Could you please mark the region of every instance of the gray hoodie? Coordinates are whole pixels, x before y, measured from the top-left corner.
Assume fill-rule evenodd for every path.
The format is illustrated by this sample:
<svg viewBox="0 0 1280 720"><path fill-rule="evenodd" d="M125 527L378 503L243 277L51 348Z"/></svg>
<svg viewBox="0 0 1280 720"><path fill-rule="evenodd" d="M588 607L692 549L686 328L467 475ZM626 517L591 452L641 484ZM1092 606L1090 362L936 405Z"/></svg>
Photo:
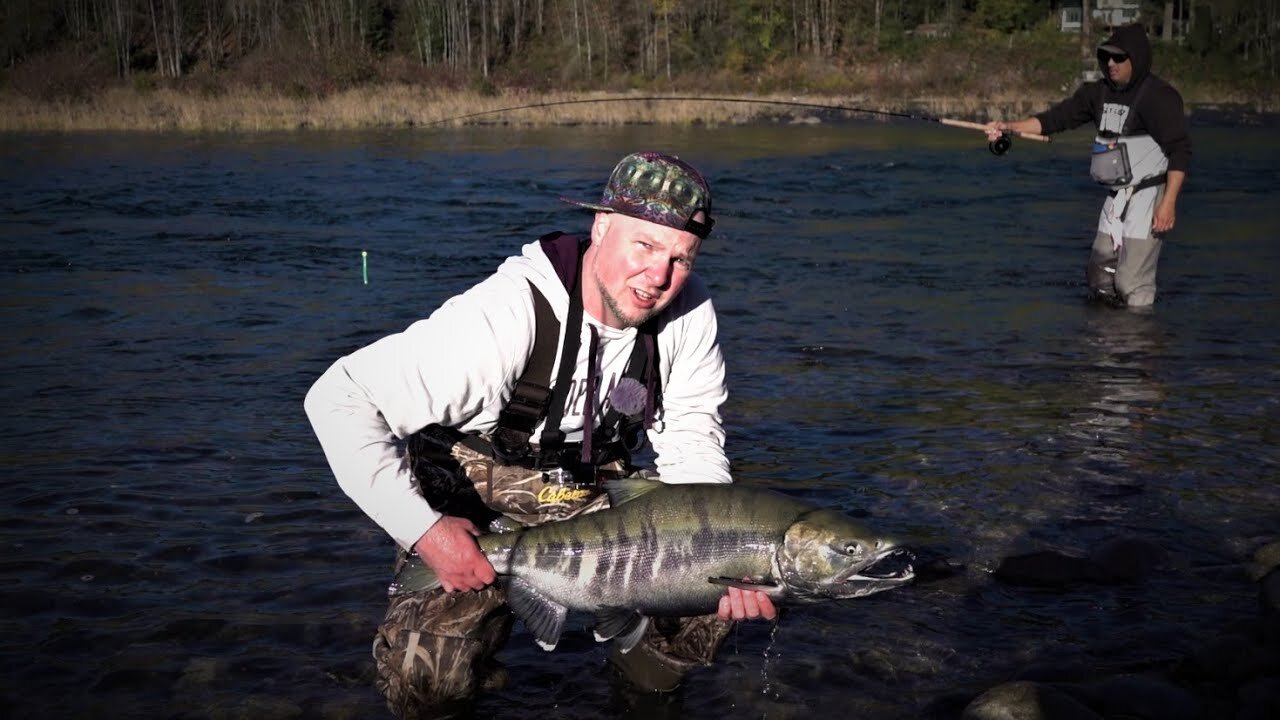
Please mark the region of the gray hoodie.
<svg viewBox="0 0 1280 720"><path fill-rule="evenodd" d="M1152 73L1152 50L1144 28L1137 24L1120 27L1102 43L1102 47L1116 47L1128 53L1133 64L1132 80L1123 87L1116 87L1107 76L1106 67L1102 67L1104 79L1084 84L1069 98L1038 115L1044 134L1052 134L1075 128L1086 123L1093 123L1101 131L1117 131L1130 111L1135 115L1128 123L1127 135L1149 135L1167 159L1167 169L1187 172L1190 163L1191 145L1182 97L1174 87ZM1139 87L1145 84L1138 107L1131 107L1138 95Z"/></svg>

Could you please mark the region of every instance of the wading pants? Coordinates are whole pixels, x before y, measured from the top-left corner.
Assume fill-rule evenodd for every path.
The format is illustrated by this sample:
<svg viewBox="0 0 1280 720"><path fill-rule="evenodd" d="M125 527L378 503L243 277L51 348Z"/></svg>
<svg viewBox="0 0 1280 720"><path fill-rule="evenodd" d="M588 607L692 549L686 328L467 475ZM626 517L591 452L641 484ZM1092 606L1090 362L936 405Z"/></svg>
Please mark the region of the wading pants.
<svg viewBox="0 0 1280 720"><path fill-rule="evenodd" d="M1086 273L1092 295L1105 301L1134 308L1146 308L1152 306L1156 297L1156 282L1158 262L1162 246L1162 238L1151 231L1151 212L1145 212L1146 220L1138 225L1147 229L1140 237L1131 237L1128 231L1124 236L1118 252L1110 235L1100 229L1095 236ZM1162 186L1155 199L1156 204L1165 192ZM1136 226L1127 223L1126 230ZM1135 228L1131 234L1140 234Z"/></svg>
<svg viewBox="0 0 1280 720"><path fill-rule="evenodd" d="M1095 238L1092 248L1087 273L1091 292L1101 299L1135 308L1151 306L1155 302L1157 266L1163 240L1153 235L1145 238L1125 238L1122 246L1118 252L1113 249L1113 243L1109 235L1099 233Z"/></svg>

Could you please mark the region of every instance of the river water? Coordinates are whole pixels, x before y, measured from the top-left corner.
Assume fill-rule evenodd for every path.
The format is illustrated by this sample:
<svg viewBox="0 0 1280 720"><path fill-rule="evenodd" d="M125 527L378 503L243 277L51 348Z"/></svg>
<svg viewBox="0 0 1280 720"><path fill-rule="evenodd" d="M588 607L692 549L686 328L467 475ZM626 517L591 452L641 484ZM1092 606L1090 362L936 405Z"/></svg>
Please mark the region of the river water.
<svg viewBox="0 0 1280 720"><path fill-rule="evenodd" d="M541 652L519 625L503 656L512 681L480 699L478 717L921 717L940 697L982 688L1045 659L1122 662L1177 654L1190 636L1256 613L1255 589L1238 569L1243 556L1279 530L1280 310L1280 135L1272 128L1195 124L1195 166L1161 264L1159 304L1147 315L1087 303L1083 272L1101 194L1086 176L1087 133L1071 133L1048 145L1018 141L1007 156L992 157L979 133L912 121L710 128L491 128L324 134L6 136L0 139L0 301L4 312L0 592L0 702L10 717L387 718L371 680L370 638L384 608L391 542L339 492L301 410L308 385L338 356L404 326L487 274L524 242L550 229L584 230L589 218L556 198L596 196L615 160L640 148L673 150L700 166L714 183L719 223L698 261L717 298L731 384L728 451L740 482L784 489L844 510L962 566L957 574L855 601L790 609L779 624L742 623L713 667L693 674L679 695L657 704L617 690L582 621L554 654ZM1078 555L1120 535L1162 545L1169 561L1145 583L1050 592L994 583L989 572L1007 555L1045 548Z"/></svg>

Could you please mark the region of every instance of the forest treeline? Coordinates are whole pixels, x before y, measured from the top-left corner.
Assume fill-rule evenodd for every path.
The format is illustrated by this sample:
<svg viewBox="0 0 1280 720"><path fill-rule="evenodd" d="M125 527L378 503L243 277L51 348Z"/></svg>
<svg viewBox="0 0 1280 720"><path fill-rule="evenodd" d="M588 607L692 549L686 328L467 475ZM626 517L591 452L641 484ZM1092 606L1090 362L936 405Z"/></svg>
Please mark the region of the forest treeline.
<svg viewBox="0 0 1280 720"><path fill-rule="evenodd" d="M360 68L373 59L397 56L431 68L509 83L567 85L682 76L695 72L753 73L787 59L813 59L839 63L859 60L868 52L906 50L909 44L950 34L1010 34L1031 32L1041 25L1058 32L1060 2L1028 0L7 0L0 11L0 55L9 69L58 51L75 53L83 62L108 61L117 78L148 71L167 78L224 71L256 55L301 54L331 62L340 82L361 82ZM1280 28L1280 0L1145 0L1140 14L1155 38L1173 38L1190 56L1232 64L1237 72L1275 79L1277 72L1276 37Z"/></svg>
<svg viewBox="0 0 1280 720"><path fill-rule="evenodd" d="M269 89L293 97L320 97L357 87L398 83L496 94L512 88L542 93L670 89L832 95L864 92L969 95L1021 88L1058 93L1092 65L1092 49L1111 28L1095 22L1071 33L1061 30L1062 6L1081 3L1061 0L5 0L0 7L0 94L44 101L89 98L107 88L168 89L209 97L229 92ZM1157 71L1177 82L1189 99L1275 96L1280 0L1140 0L1140 17L1157 45ZM1106 0L1083 0L1084 15Z"/></svg>

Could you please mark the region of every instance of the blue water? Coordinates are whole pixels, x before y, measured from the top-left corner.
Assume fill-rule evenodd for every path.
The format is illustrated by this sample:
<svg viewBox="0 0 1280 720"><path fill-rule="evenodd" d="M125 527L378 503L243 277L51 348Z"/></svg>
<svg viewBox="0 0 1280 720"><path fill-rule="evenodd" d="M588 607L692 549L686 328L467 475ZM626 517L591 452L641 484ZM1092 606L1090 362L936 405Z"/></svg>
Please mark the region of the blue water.
<svg viewBox="0 0 1280 720"><path fill-rule="evenodd" d="M493 128L328 134L0 136L0 303L4 312L0 511L0 704L11 717L267 718L388 716L371 684L371 636L384 608L392 544L336 487L301 410L305 389L336 357L420 318L543 231L585 229L588 217L556 200L596 195L614 161L637 148L666 148L694 161L713 180L719 219L698 261L715 294L729 367L728 451L740 482L785 489L867 517L867 522L964 565L959 575L851 602L791 609L776 628L760 621L738 627L714 667L691 675L682 694L661 707L629 705L610 683L603 650L578 631L554 653L542 653L520 628L503 654L512 682L480 699L480 718L558 717L917 717L940 696L991 685L1032 662L1063 657L1123 662L1177 653L1189 635L1255 612L1254 589L1237 569L1251 548L1280 532L1279 439L1280 134L1269 128L1196 126L1194 167L1161 263L1159 302L1150 315L1086 303L1083 268L1102 196L1087 178L1088 134L1070 134L1048 146L1024 141L997 159L976 132L906 123L704 128ZM995 584L988 573L1003 556L1038 548L1080 553L1121 534L1162 545L1169 565L1143 584L1049 593Z"/></svg>

